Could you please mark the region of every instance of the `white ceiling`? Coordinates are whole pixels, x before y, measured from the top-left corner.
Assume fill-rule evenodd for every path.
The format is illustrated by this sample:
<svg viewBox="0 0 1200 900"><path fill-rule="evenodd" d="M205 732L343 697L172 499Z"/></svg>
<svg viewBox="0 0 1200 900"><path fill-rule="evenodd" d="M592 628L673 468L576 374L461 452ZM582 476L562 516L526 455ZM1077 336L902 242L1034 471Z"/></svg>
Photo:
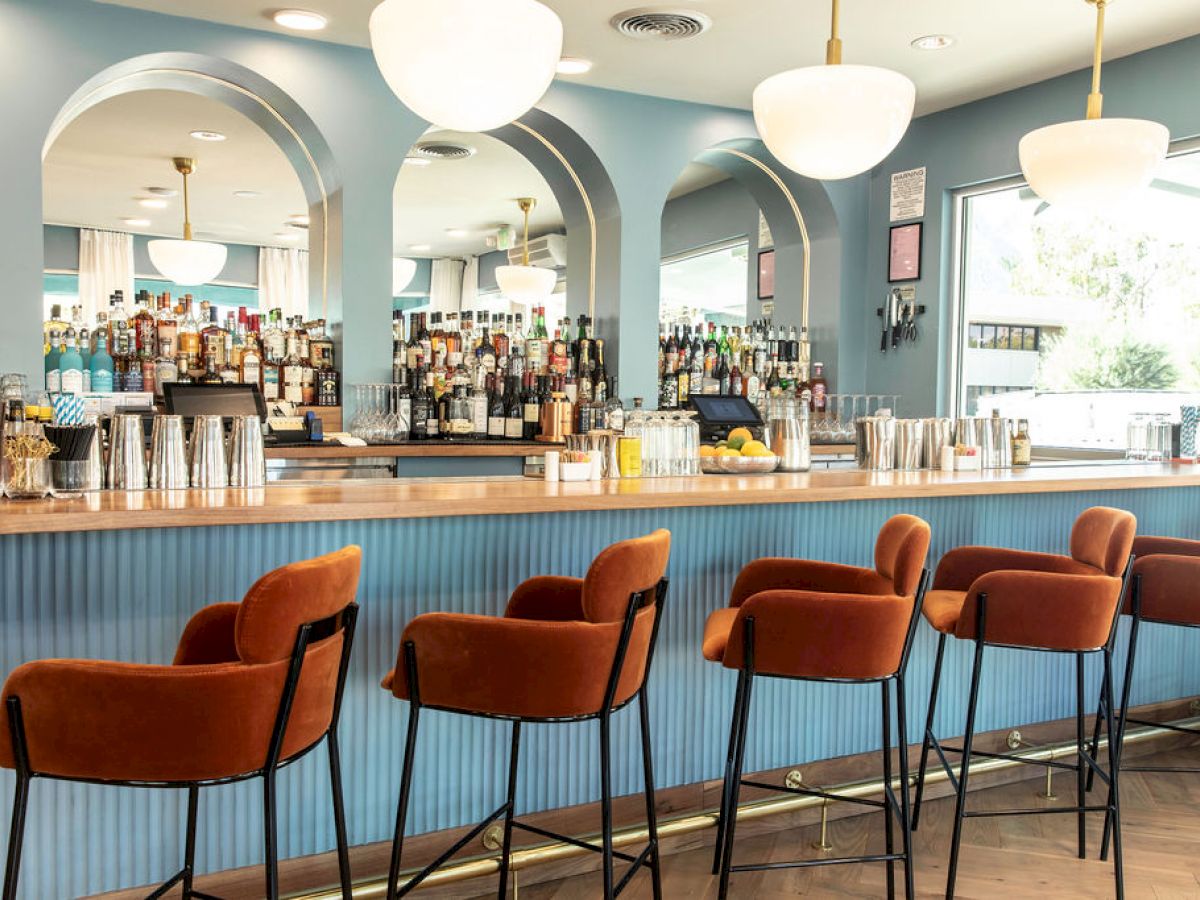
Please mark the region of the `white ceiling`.
<svg viewBox="0 0 1200 900"><path fill-rule="evenodd" d="M266 133L245 116L214 100L180 92L155 90L126 94L100 103L71 122L50 149L43 167L44 221L55 224L92 227L159 236L179 237L182 229L182 179L171 164L174 156L194 157L197 171L189 180L191 217L196 238L269 246L307 246L306 232L287 226L287 217L308 212L302 188L288 159ZM145 188L158 186L178 191L165 209L145 209L137 200L149 196ZM223 142L206 142L189 137L192 130L220 131L228 137ZM233 194L240 189L262 192L258 199L239 199ZM130 226L122 218L148 218L149 226ZM281 233L296 233L300 239L286 242L274 236Z"/></svg>
<svg viewBox="0 0 1200 900"><path fill-rule="evenodd" d="M918 86L918 113L928 113L1089 66L1095 17L1083 0L1008 0L1002 3L969 0L848 0L841 5L845 62L883 65L906 73ZM675 43L654 43L624 38L608 26L615 13L645 4L645 0L543 0L564 19L566 55L590 57L597 64L590 74L567 79L585 84L671 98L746 108L757 81L780 70L823 61L829 23L828 0L679 0L657 8L689 8L711 17L714 27L696 39ZM1106 58L1114 58L1200 33L1197 0L1126 0L1114 3L1107 16ZM268 18L270 4L232 0L100 0L128 6L277 32L285 32ZM329 16L328 29L300 36L367 47L367 21L378 0L298 0L298 4ZM948 33L957 39L951 48L935 52L912 50L911 40L930 33Z"/></svg>

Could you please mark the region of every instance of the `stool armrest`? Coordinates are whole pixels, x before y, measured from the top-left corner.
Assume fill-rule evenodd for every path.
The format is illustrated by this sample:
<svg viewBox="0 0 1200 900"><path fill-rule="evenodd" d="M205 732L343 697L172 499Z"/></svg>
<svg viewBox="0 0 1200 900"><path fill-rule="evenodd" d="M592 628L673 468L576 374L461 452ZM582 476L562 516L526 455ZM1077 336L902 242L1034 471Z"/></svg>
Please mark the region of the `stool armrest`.
<svg viewBox="0 0 1200 900"><path fill-rule="evenodd" d="M1200 541L1168 537L1140 536L1134 539L1133 550L1133 555L1139 559L1153 555L1163 555L1200 557Z"/></svg>
<svg viewBox="0 0 1200 900"><path fill-rule="evenodd" d="M1111 633L1114 616L1122 588L1122 579L1103 575L1077 575L1051 572L997 571L980 576L971 586L956 631L957 638L975 639L977 628L978 596L986 595L985 640L989 643L1057 650L1095 650L1105 645Z"/></svg>
<svg viewBox="0 0 1200 900"><path fill-rule="evenodd" d="M1046 572L1079 575L1094 575L1101 574L1099 570L1066 556L1037 552L987 547L968 546L954 549L945 554L938 563L932 590L947 590L968 591L977 579L988 573L998 571Z"/></svg>
<svg viewBox="0 0 1200 900"><path fill-rule="evenodd" d="M415 654L419 699L422 704L476 712L537 717L591 714L600 710L624 623L540 621L461 614L433 613L416 617L404 631L390 689L396 697L409 698L405 648L411 643ZM651 607L639 613L619 686L617 701L625 699L640 686L654 613Z"/></svg>
<svg viewBox="0 0 1200 900"><path fill-rule="evenodd" d="M1133 575L1138 579L1141 598L1141 616L1152 620L1190 625L1200 625L1200 556L1157 554L1140 557L1134 562ZM1125 614L1132 614L1133 590L1127 592L1123 610Z"/></svg>
<svg viewBox="0 0 1200 900"><path fill-rule="evenodd" d="M914 599L896 596L781 590L769 590L754 595L741 604L723 660L726 667L737 668L743 666L745 619L754 617L754 671L793 677L833 678L882 678L894 674L899 668L913 611Z"/></svg>
<svg viewBox="0 0 1200 900"><path fill-rule="evenodd" d="M753 595L770 590L817 591L844 594L890 594L893 588L889 580L882 577L875 570L854 566L788 558L760 558L746 565L738 575L731 593L730 606L740 606Z"/></svg>
<svg viewBox="0 0 1200 900"><path fill-rule="evenodd" d="M581 621L585 619L582 604L583 579L557 576L537 576L524 581L515 590L509 600L505 612L505 618L546 621Z"/></svg>
<svg viewBox="0 0 1200 900"><path fill-rule="evenodd" d="M241 603L229 602L209 605L196 612L189 621L180 639L173 662L177 666L232 662L239 661L235 640L235 624Z"/></svg>

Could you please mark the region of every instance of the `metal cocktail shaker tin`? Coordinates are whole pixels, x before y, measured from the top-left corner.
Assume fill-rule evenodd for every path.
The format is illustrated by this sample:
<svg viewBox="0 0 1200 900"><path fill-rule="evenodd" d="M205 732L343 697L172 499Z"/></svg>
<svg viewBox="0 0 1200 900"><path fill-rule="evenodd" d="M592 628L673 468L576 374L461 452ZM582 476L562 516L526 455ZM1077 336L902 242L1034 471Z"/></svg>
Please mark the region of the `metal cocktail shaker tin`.
<svg viewBox="0 0 1200 900"><path fill-rule="evenodd" d="M266 482L266 468L261 419L256 415L241 415L233 417L233 426L229 444L228 474L230 487L251 488L263 487Z"/></svg>
<svg viewBox="0 0 1200 900"><path fill-rule="evenodd" d="M922 444L921 455L923 468L932 469L940 468L942 448L949 446L954 447L954 431L952 419L946 418L927 418L921 420L922 434Z"/></svg>
<svg viewBox="0 0 1200 900"><path fill-rule="evenodd" d="M877 471L890 471L895 467L896 429L896 420L889 416L871 416L858 418L855 423L856 429L856 456L860 468Z"/></svg>
<svg viewBox="0 0 1200 900"><path fill-rule="evenodd" d="M195 417L188 454L189 473L192 486L198 488L224 488L229 486L228 461L224 438L223 417L212 415L199 415Z"/></svg>
<svg viewBox="0 0 1200 900"><path fill-rule="evenodd" d="M921 468L923 459L923 421L918 419L897 419L895 439L896 453L895 465L898 470L916 470Z"/></svg>
<svg viewBox="0 0 1200 900"><path fill-rule="evenodd" d="M173 415L160 415L155 417L152 427L149 478L149 486L153 489L183 489L188 487L188 470L184 437L183 416Z"/></svg>
<svg viewBox="0 0 1200 900"><path fill-rule="evenodd" d="M117 490L144 490L147 486L147 475L144 432L141 415L121 414L113 417L111 423L110 448L107 466L107 477L109 488Z"/></svg>
<svg viewBox="0 0 1200 900"><path fill-rule="evenodd" d="M800 416L791 415L774 418L770 421L768 428L769 447L780 460L778 471L789 472L808 472L811 468L811 454L809 420L806 409Z"/></svg>

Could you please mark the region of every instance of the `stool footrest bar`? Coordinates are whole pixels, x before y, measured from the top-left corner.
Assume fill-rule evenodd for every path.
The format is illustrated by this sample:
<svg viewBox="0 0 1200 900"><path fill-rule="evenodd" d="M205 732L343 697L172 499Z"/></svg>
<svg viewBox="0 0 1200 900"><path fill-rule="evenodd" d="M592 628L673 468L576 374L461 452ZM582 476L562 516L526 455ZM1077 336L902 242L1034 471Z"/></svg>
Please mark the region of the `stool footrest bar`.
<svg viewBox="0 0 1200 900"><path fill-rule="evenodd" d="M864 863L901 861L905 858L903 854L894 853L852 857L842 857L826 859L801 860L754 864L744 864L730 867L730 872L760 871Z"/></svg>
<svg viewBox="0 0 1200 900"><path fill-rule="evenodd" d="M1131 724L1148 727L1159 728L1187 735L1200 737L1200 729L1183 727L1163 722L1154 722L1128 717L1126 720L1127 724Z"/></svg>
<svg viewBox="0 0 1200 900"><path fill-rule="evenodd" d="M987 811L966 811L962 814L964 818L978 818L1053 814L1076 814L1080 812L1091 813L1105 813L1109 811L1108 806L1089 806L1077 807L1032 808L1027 808Z"/></svg>
<svg viewBox="0 0 1200 900"><path fill-rule="evenodd" d="M397 895L402 896L410 892L480 834L494 821L504 815L509 808L506 802L478 824L468 833L446 850L436 859L414 875L397 890Z"/></svg>
<svg viewBox="0 0 1200 900"><path fill-rule="evenodd" d="M780 792L821 798L833 801L851 803L882 809L886 807L886 802L845 796L814 789L767 784L751 780L741 780L740 784L744 786L776 792Z"/></svg>
<svg viewBox="0 0 1200 900"><path fill-rule="evenodd" d="M605 852L601 846L566 835L541 828L514 820L512 824L513 828L517 829L543 837L564 842L577 847L599 853ZM629 854L614 850L613 857L628 862L635 862L636 858Z"/></svg>
<svg viewBox="0 0 1200 900"><path fill-rule="evenodd" d="M1075 764L1050 760L1042 760L1026 759L1013 755L977 750L972 748L970 756L1005 761L1027 765L1033 765L1041 767L1050 767L1065 770L1074 771L1079 767ZM946 746L942 749L948 752L963 754L962 748L950 746Z"/></svg>

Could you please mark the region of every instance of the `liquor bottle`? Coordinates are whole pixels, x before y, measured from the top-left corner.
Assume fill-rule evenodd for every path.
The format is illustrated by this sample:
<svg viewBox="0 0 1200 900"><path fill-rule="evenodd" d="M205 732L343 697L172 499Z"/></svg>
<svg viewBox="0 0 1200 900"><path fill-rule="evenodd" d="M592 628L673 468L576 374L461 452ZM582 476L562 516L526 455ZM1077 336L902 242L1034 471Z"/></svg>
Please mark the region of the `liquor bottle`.
<svg viewBox="0 0 1200 900"><path fill-rule="evenodd" d="M124 294L123 290L116 290L110 299L110 310L109 317L111 322L116 323L124 322L128 325L128 315L125 307Z"/></svg>
<svg viewBox="0 0 1200 900"><path fill-rule="evenodd" d="M126 385L129 368L129 344L130 336L128 331L127 320L119 319L112 319L110 326L112 332L113 386L112 391L120 393L128 390Z"/></svg>
<svg viewBox="0 0 1200 900"><path fill-rule="evenodd" d="M395 434L397 441L408 441L411 437L413 426L413 395L409 384L406 380L397 387L396 415L398 420L398 427ZM335 373L337 369L330 369L324 374Z"/></svg>
<svg viewBox="0 0 1200 900"><path fill-rule="evenodd" d="M729 373L729 378L728 393L733 396L744 396L744 383L742 373L740 368L735 360L733 365Z"/></svg>
<svg viewBox="0 0 1200 900"><path fill-rule="evenodd" d="M407 355L404 337L404 314L402 310L394 310L392 324L393 346L392 383L407 386Z"/></svg>
<svg viewBox="0 0 1200 900"><path fill-rule="evenodd" d="M1012 438L1012 467L1027 467L1031 466L1032 444L1028 431L1028 421L1024 419L1018 419L1016 435ZM814 367L820 364L814 363Z"/></svg>
<svg viewBox="0 0 1200 900"><path fill-rule="evenodd" d="M96 330L95 348L92 353L89 365L91 372L91 388L93 392L107 393L113 391L114 385L114 361L108 350L109 344L106 321L102 318Z"/></svg>
<svg viewBox="0 0 1200 900"><path fill-rule="evenodd" d="M282 384L282 396L284 400L295 405L304 405L304 370L306 361L300 356L298 338L293 334L289 334L286 339L286 355L280 366L280 377Z"/></svg>
<svg viewBox="0 0 1200 900"><path fill-rule="evenodd" d="M408 372L416 372L422 369L427 363L423 356L423 349L418 339L418 334L420 319L419 314L413 314L408 341L405 347L405 367ZM423 383L420 388L423 390Z"/></svg>
<svg viewBox="0 0 1200 900"><path fill-rule="evenodd" d="M483 378L477 375L474 385L471 389L469 395L472 428L471 437L476 440L486 440L489 436L489 413L490 401L489 392L484 386ZM485 377L489 379L495 377L489 373Z"/></svg>
<svg viewBox="0 0 1200 900"><path fill-rule="evenodd" d="M135 312L131 319L130 323L136 344L136 351L139 357L152 356L153 352L157 345L156 340L156 324L155 317L150 308L150 296L148 292L143 290L137 296L135 300Z"/></svg>
<svg viewBox="0 0 1200 900"><path fill-rule="evenodd" d="M658 405L659 410L670 410L678 408L679 404L678 389L678 377L666 370L660 382Z"/></svg>
<svg viewBox="0 0 1200 900"><path fill-rule="evenodd" d="M428 430L429 414L429 399L424 382L424 370L418 367L410 370L411 415L410 432L410 440L426 440L429 436Z"/></svg>
<svg viewBox="0 0 1200 900"><path fill-rule="evenodd" d="M269 401L281 400L282 394L281 363L265 359L261 361L262 381L262 391L264 399Z"/></svg>
<svg viewBox="0 0 1200 900"><path fill-rule="evenodd" d="M227 314L225 329L227 333L225 355L225 362L232 367L234 371L240 373L240 363L245 344L245 315L240 322L236 314L231 311Z"/></svg>
<svg viewBox="0 0 1200 900"><path fill-rule="evenodd" d="M522 440L531 441L535 440L539 429L540 408L536 386L535 377L532 373L526 373L523 397L523 417Z"/></svg>
<svg viewBox="0 0 1200 900"><path fill-rule="evenodd" d="M130 320L117 322L118 336L124 351L122 358L116 368L122 372L122 383L119 389L131 393L142 392L145 388L142 364L136 345L137 340L135 331Z"/></svg>
<svg viewBox="0 0 1200 900"><path fill-rule="evenodd" d="M87 327L82 327L78 333L78 343L82 364L82 375L83 389L84 393L88 393L92 392L91 381L90 361L91 357L91 336Z"/></svg>
<svg viewBox="0 0 1200 900"><path fill-rule="evenodd" d="M218 310L206 302L201 303L202 314L201 319L206 321L201 330L201 352L207 369L207 362L210 358L214 360L218 370L224 363L226 344L225 340L226 330L220 325Z"/></svg>
<svg viewBox="0 0 1200 900"><path fill-rule="evenodd" d="M779 365L778 361L774 361L771 367L769 376L765 386L767 395L774 397L780 396L783 392L779 369Z"/></svg>
<svg viewBox="0 0 1200 900"><path fill-rule="evenodd" d="M245 337L239 364L239 381L244 384L250 384L261 385L262 379L262 356L252 332L248 332Z"/></svg>
<svg viewBox="0 0 1200 900"><path fill-rule="evenodd" d="M676 392L677 405L682 408L689 405L689 399L691 395L690 388L690 367L687 365L681 365L676 373L675 378L677 383Z"/></svg>
<svg viewBox="0 0 1200 900"><path fill-rule="evenodd" d="M676 374L679 366L679 347L675 333L672 331L666 338L663 351L663 373L664 377Z"/></svg>
<svg viewBox="0 0 1200 900"><path fill-rule="evenodd" d="M607 429L619 434L624 431L625 419L623 404L618 395L617 379L614 375L604 390L607 396L605 401L606 411L605 416Z"/></svg>
<svg viewBox="0 0 1200 900"><path fill-rule="evenodd" d="M341 386L341 372L333 367L325 369L312 370L314 374L315 394L314 402L317 407L333 407L340 406ZM404 435L397 439L406 441L407 426L404 430ZM410 399L405 394L405 402L411 403Z"/></svg>
<svg viewBox="0 0 1200 900"><path fill-rule="evenodd" d="M218 374L223 383L234 384L239 383L241 376L240 368L233 364L234 337L232 333L227 332L225 336L225 348L223 361L217 368ZM234 318L231 313L230 319Z"/></svg>
<svg viewBox="0 0 1200 900"><path fill-rule="evenodd" d="M827 408L827 397L828 389L827 380L823 373L823 363L816 361L813 365L814 370L811 380L812 406L813 412L824 413Z"/></svg>
<svg viewBox="0 0 1200 900"><path fill-rule="evenodd" d="M208 356L205 361L205 371L199 380L199 384L222 384L223 380L218 371L216 358L212 356Z"/></svg>
<svg viewBox="0 0 1200 900"><path fill-rule="evenodd" d="M497 366L503 368L507 367L510 354L511 343L505 328L505 314L498 313L492 316L492 342L494 346L497 362Z"/></svg>
<svg viewBox="0 0 1200 900"><path fill-rule="evenodd" d="M487 438L493 440L503 439L505 435L506 407L502 383L496 375L488 375L488 388L489 394L487 424Z"/></svg>
<svg viewBox="0 0 1200 900"><path fill-rule="evenodd" d="M714 379L716 383L716 393L723 396L730 394L731 373L727 361L727 353L719 354L714 373Z"/></svg>
<svg viewBox="0 0 1200 900"><path fill-rule="evenodd" d="M158 309L155 328L158 341L152 349L158 353L161 349L163 339L168 340L173 351L177 347L178 323L170 299L170 293L162 293L158 299Z"/></svg>
<svg viewBox="0 0 1200 900"><path fill-rule="evenodd" d="M164 393L164 384L173 383L179 380L179 366L175 357L173 339L161 336L160 330L159 345L159 352L155 362L155 381L156 389L159 394Z"/></svg>
<svg viewBox="0 0 1200 900"><path fill-rule="evenodd" d="M523 436L524 424L524 407L520 389L520 380L514 376L510 376L507 381L504 437L509 440L521 440Z"/></svg>
<svg viewBox="0 0 1200 900"><path fill-rule="evenodd" d="M264 361L278 364L282 362L287 353L287 335L282 326L282 311L277 308L270 310L268 316L268 324L262 335L262 353Z"/></svg>
<svg viewBox="0 0 1200 900"><path fill-rule="evenodd" d="M716 366L718 349L718 345L716 337L716 327L715 323L709 323L708 330L708 336L704 344L704 375L705 379L712 379Z"/></svg>
<svg viewBox="0 0 1200 900"><path fill-rule="evenodd" d="M61 392L61 355L62 351L60 346L61 334L57 328L49 332L49 350L44 357L45 388L48 393L55 394Z"/></svg>
<svg viewBox="0 0 1200 900"><path fill-rule="evenodd" d="M69 324L62 319L62 308L60 304L52 304L50 319L44 323L44 355L50 353L50 337L51 331L58 331L60 335L64 334Z"/></svg>
<svg viewBox="0 0 1200 900"><path fill-rule="evenodd" d="M491 375L495 373L497 366L497 351L491 339L489 328L483 327L481 342L476 352L479 366L485 374Z"/></svg>
<svg viewBox="0 0 1200 900"><path fill-rule="evenodd" d="M74 327L68 327L66 334L65 347L62 351L59 361L61 393L81 395L84 389L83 372L83 361L77 345L77 336Z"/></svg>
<svg viewBox="0 0 1200 900"><path fill-rule="evenodd" d="M199 367L201 358L200 334L199 325L195 317L192 295L188 294L183 297L183 315L178 325L178 351L180 376L185 372L190 374Z"/></svg>
<svg viewBox="0 0 1200 900"><path fill-rule="evenodd" d="M436 439L440 437L441 417L441 406L440 401L435 392L433 375L431 370L426 370L424 377L424 387L426 399L426 438L431 439Z"/></svg>

